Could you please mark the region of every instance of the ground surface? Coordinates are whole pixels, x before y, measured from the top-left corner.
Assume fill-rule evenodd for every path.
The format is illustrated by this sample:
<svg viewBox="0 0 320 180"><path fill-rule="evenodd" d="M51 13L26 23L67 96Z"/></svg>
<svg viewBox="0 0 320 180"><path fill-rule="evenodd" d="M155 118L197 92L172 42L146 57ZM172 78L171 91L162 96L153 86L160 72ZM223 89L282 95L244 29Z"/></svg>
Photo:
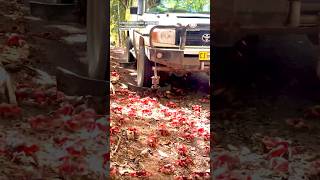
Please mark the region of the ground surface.
<svg viewBox="0 0 320 180"><path fill-rule="evenodd" d="M265 37L259 46L257 56L248 63L240 58L218 57L215 68L215 101L209 103L207 77L203 75L195 75L186 79L172 78L170 91L154 93L128 90L121 83L135 83L135 68L121 68L115 57L111 62L111 74L113 78L119 75L120 79L114 82L115 94L111 96L111 129L110 133L111 155L111 172L114 179L148 178L153 179L196 179L206 179L209 166L209 140L211 139L212 172L215 179L319 179L320 162L319 157L320 136L319 125L320 115L319 100L320 83L316 78L313 69L316 60L310 44L304 36L284 36L280 37ZM0 179L105 179L106 163L109 159L106 144L106 128L107 118L96 114L86 107L86 98L66 96L55 89L55 66L61 66L80 74L86 75L85 65L80 62L85 55L85 43L84 28L76 24L46 22L29 16L26 9L12 1L0 1L0 59L14 79L19 102L18 107L0 104ZM47 72L49 76L39 74L38 69ZM18 38L7 33L16 33L23 36ZM210 121L210 112L212 133L209 133ZM210 103L215 111L209 112ZM26 43L19 43L22 38ZM27 14L21 14L25 9ZM40 78L45 78L45 83Z"/></svg>
<svg viewBox="0 0 320 180"><path fill-rule="evenodd" d="M216 178L227 179L231 177L238 177L235 179L244 179L250 177L254 179L277 179L281 178L298 179L315 179L319 178L319 123L320 118L318 113L319 95L319 86L320 82L316 77L315 72L316 56L307 37L290 35L280 37L263 37L257 47L257 53L249 62L240 58L226 58L224 53L217 61L216 69L220 70L215 75L217 83L215 85L217 92L220 88L220 94L215 97L216 101L211 103L216 107L213 113L215 117L211 125L215 134L215 147L213 151L214 161L213 167ZM220 168L227 164L228 168ZM317 174L312 176L308 174Z"/></svg>
<svg viewBox="0 0 320 180"><path fill-rule="evenodd" d="M83 38L84 28L76 24L56 23L51 23L29 16L29 9L14 1L1 1L0 22L0 60L13 79L13 84L18 100L18 106L9 105L3 100L0 109L0 179L106 179L106 163L109 157L107 152L106 139L107 118L98 114L86 106L86 97L67 96L56 89L55 75L57 66L63 67L80 74L86 74L85 67L79 59L85 55L85 43L80 41L73 44L69 43ZM73 38L75 34L79 38Z"/></svg>
<svg viewBox="0 0 320 180"><path fill-rule="evenodd" d="M208 179L210 170L209 162L210 138L210 112L208 77L202 76L193 76L184 81L182 78L173 78L169 81L171 85L171 89L163 90L153 93L146 91L129 91L120 87L130 83L135 85L136 74L135 67L122 68L119 64L122 53L116 53L117 49L112 49L112 74L114 78L119 77L119 80L115 84L116 94L111 96L111 134L110 138L111 144L111 169L114 179L131 179L135 177L155 179L166 179L193 178Z"/></svg>

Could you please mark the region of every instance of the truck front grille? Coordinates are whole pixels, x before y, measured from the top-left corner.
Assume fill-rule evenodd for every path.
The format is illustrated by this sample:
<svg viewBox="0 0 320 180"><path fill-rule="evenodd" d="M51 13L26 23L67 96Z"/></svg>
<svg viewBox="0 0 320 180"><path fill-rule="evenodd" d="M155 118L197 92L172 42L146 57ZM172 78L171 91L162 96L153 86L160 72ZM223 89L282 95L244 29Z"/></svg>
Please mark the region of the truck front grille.
<svg viewBox="0 0 320 180"><path fill-rule="evenodd" d="M203 41L203 36L206 35L210 34L210 31L209 26L204 28L200 26L198 29L198 27L194 29L187 29L186 38L186 46L210 46L210 41L207 42ZM176 45L179 45L180 43L180 36L181 32L179 31L177 31L176 38Z"/></svg>

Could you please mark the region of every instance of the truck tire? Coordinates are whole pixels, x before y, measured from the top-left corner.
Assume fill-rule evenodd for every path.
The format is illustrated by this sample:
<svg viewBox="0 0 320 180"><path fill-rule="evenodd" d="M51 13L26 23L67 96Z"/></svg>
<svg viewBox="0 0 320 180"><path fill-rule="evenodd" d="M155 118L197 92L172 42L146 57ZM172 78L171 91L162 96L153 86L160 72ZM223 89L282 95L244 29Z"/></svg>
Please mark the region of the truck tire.
<svg viewBox="0 0 320 180"><path fill-rule="evenodd" d="M168 72L164 72L160 71L159 73L159 71L157 72L160 77L160 80L159 85L162 86L166 86L167 84L170 79L170 74Z"/></svg>
<svg viewBox="0 0 320 180"><path fill-rule="evenodd" d="M135 58L134 57L130 51L133 47L133 45L129 37L127 37L126 42L126 53L125 51L126 55L127 60L126 58L126 60L129 64L129 62L134 62Z"/></svg>
<svg viewBox="0 0 320 180"><path fill-rule="evenodd" d="M152 82L151 78L153 74L152 67L152 63L148 58L145 53L144 44L139 44L139 48L138 50L139 52L137 58L137 86L140 87L151 87L152 83Z"/></svg>

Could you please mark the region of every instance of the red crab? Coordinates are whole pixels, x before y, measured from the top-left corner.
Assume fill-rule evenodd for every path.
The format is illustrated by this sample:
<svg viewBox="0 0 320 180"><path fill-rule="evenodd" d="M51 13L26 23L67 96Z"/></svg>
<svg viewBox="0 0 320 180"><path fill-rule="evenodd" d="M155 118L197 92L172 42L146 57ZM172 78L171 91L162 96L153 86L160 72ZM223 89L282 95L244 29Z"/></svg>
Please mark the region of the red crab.
<svg viewBox="0 0 320 180"><path fill-rule="evenodd" d="M130 173L130 176L133 177L147 177L151 175L151 173L144 170L139 170L141 171L138 171Z"/></svg>
<svg viewBox="0 0 320 180"><path fill-rule="evenodd" d="M5 118L15 118L20 117L22 112L21 108L16 105L14 105L2 103L1 105L0 103L0 117Z"/></svg>
<svg viewBox="0 0 320 180"><path fill-rule="evenodd" d="M164 136L169 136L170 134L170 133L167 128L167 126L163 123L164 124L160 124L158 127L158 129L161 135Z"/></svg>
<svg viewBox="0 0 320 180"><path fill-rule="evenodd" d="M11 47L13 46L17 47L21 47L25 42L21 37L22 36L16 35L11 35L7 40L6 45Z"/></svg>
<svg viewBox="0 0 320 180"><path fill-rule="evenodd" d="M188 150L186 146L184 145L182 145L178 147L178 153L183 156L187 156L188 154Z"/></svg>
<svg viewBox="0 0 320 180"><path fill-rule="evenodd" d="M147 143L150 147L155 148L157 145L158 141L158 137L155 135L153 134L149 136L147 140Z"/></svg>
<svg viewBox="0 0 320 180"><path fill-rule="evenodd" d="M177 165L181 166L182 167L188 167L189 165L193 165L193 161L190 157L186 157L186 158L179 159L176 161Z"/></svg>
<svg viewBox="0 0 320 180"><path fill-rule="evenodd" d="M167 164L159 168L159 171L162 173L169 175L174 173L176 169L174 165L170 164Z"/></svg>
<svg viewBox="0 0 320 180"><path fill-rule="evenodd" d="M171 101L167 103L166 102L166 106L170 108L176 108L177 107L176 103L175 103Z"/></svg>
<svg viewBox="0 0 320 180"><path fill-rule="evenodd" d="M64 105L57 110L56 110L55 114L58 116L65 116L70 115L68 116L72 115L73 111L74 111L74 107L70 104L64 104Z"/></svg>
<svg viewBox="0 0 320 180"><path fill-rule="evenodd" d="M63 122L62 123L61 119L54 119L50 117L43 115L36 115L38 116L30 117L28 120L29 123L33 129L42 130L51 130L57 127L59 127L61 126Z"/></svg>
<svg viewBox="0 0 320 180"><path fill-rule="evenodd" d="M24 145L19 146L15 148L15 151L18 152L23 152L27 155L29 155L29 156L34 154L35 153L40 150L39 146L38 146L34 144L30 146Z"/></svg>

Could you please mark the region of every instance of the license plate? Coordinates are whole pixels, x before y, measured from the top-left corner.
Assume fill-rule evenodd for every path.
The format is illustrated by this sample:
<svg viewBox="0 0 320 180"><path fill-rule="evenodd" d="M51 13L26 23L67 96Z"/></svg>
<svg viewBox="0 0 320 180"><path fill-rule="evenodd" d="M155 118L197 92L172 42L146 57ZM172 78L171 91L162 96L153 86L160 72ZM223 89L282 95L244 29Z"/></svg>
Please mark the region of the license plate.
<svg viewBox="0 0 320 180"><path fill-rule="evenodd" d="M199 60L202 61L209 61L210 59L210 52L199 52Z"/></svg>

